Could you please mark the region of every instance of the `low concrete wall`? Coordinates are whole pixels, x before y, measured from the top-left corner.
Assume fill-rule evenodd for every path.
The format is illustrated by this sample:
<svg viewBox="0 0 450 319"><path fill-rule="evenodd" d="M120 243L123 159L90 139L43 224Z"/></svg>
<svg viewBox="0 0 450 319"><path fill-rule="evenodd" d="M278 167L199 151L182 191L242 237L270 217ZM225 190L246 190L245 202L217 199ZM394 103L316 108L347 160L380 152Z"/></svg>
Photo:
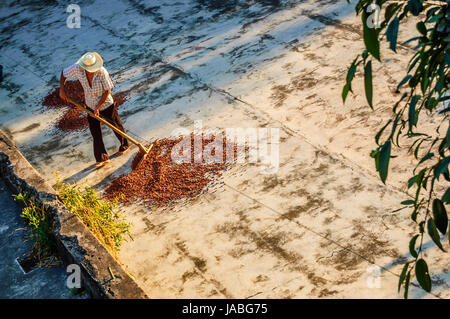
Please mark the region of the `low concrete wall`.
<svg viewBox="0 0 450 319"><path fill-rule="evenodd" d="M77 264L81 267L83 285L89 289L95 298L149 298L145 293L98 240L85 226L79 218L68 211L58 199L55 190L46 182L17 149L10 138L0 131L0 176L9 188L11 192L16 194L21 193L27 194L39 204L44 204L52 215L55 235L57 240L58 252L65 264ZM113 279L107 267L113 272L115 278Z"/></svg>

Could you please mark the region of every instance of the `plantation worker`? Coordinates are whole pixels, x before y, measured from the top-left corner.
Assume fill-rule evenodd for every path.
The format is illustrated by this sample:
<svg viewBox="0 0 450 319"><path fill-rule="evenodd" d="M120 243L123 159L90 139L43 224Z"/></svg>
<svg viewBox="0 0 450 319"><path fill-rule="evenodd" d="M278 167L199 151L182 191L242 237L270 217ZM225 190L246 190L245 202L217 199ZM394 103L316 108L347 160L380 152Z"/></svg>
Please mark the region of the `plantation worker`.
<svg viewBox="0 0 450 319"><path fill-rule="evenodd" d="M85 98L85 104L93 111L96 116L100 116L112 124L120 130L125 132L118 114L117 105L114 101L111 95L111 90L114 86L108 72L103 66L103 61L100 55L96 52L87 52L74 64L66 68L61 72L59 93L61 98L67 102L67 97L64 85L67 78L77 78L83 87ZM88 115L89 128L93 139L93 146L96 163L95 167L100 167L110 162L108 154L103 143L101 122L93 117ZM127 139L115 132L114 133L121 143L117 155L119 156L129 149L129 143Z"/></svg>

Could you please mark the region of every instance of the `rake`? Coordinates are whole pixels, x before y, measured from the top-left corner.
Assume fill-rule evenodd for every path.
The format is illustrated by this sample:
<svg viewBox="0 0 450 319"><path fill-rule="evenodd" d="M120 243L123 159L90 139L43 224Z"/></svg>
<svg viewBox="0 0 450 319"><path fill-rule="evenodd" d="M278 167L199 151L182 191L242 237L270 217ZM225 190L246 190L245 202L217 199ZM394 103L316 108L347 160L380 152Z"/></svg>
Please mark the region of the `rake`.
<svg viewBox="0 0 450 319"><path fill-rule="evenodd" d="M140 164L144 162L147 156L151 150L153 146L153 144L151 144L147 149L144 145L128 135L124 132L117 128L113 125L101 117L94 114L90 108L86 107L75 101L69 98L67 98L68 102L69 102L87 113L92 117L98 120L102 123L103 123L109 127L114 131L123 137L127 139L137 146L138 146L139 150L140 150L137 156L141 156L141 157L134 169L140 166Z"/></svg>

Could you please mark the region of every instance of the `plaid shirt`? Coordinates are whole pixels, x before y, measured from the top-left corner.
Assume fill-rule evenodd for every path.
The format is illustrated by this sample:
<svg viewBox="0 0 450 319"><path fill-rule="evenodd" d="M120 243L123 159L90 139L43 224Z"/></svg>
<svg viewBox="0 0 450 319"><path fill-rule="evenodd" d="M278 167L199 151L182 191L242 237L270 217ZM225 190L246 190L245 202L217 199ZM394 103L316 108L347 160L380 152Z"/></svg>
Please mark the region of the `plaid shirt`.
<svg viewBox="0 0 450 319"><path fill-rule="evenodd" d="M100 100L102 95L105 91L110 90L114 87L114 85L106 69L103 66L99 71L95 72L92 80L92 88L90 85L88 80L84 69L77 64L73 64L63 70L64 77L69 78L77 78L80 82L83 88L85 96L85 101L86 105L92 109L95 109L97 105ZM102 110L108 107L113 103L113 99L110 93L100 108Z"/></svg>

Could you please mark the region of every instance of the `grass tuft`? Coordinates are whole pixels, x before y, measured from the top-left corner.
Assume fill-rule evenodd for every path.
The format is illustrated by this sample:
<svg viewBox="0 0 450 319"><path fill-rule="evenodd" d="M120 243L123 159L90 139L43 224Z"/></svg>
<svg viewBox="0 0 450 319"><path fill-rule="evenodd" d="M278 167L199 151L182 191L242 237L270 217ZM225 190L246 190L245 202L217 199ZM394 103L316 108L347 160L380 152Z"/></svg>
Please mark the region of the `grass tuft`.
<svg viewBox="0 0 450 319"><path fill-rule="evenodd" d="M55 187L58 193L60 199L68 210L78 216L87 227L116 258L122 243L130 238L132 239L130 231L131 224L127 223L120 213L118 207L118 203L121 197L117 197L112 200L108 200L101 197L96 190L86 187L82 189L78 185L61 182L57 176L57 181Z"/></svg>
<svg viewBox="0 0 450 319"><path fill-rule="evenodd" d="M21 203L24 207L21 212L21 216L26 222L29 227L30 233L29 237L34 242L31 250L26 258L31 259L37 258L37 263L35 266L39 267L44 266L51 266L57 264L59 261L56 255L56 241L52 229L52 223L50 215L47 212L44 206L37 206L33 200L22 194L13 195L15 200Z"/></svg>

